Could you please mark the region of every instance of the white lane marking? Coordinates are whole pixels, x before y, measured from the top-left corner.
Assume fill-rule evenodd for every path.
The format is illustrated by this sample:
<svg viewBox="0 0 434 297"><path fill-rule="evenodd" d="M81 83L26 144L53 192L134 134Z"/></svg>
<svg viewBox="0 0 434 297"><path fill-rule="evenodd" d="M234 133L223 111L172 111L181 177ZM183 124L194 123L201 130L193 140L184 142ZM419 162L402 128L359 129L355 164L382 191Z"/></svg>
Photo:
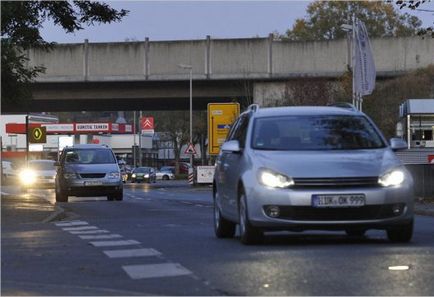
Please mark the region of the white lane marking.
<svg viewBox="0 0 434 297"><path fill-rule="evenodd" d="M82 227L77 227L61 228L65 231L71 231L88 230L93 230L98 229L97 227L93 226L86 226Z"/></svg>
<svg viewBox="0 0 434 297"><path fill-rule="evenodd" d="M118 234L108 234L104 235L81 235L79 236L80 238L85 240L85 239L89 240L90 239L109 239L122 238L122 236Z"/></svg>
<svg viewBox="0 0 434 297"><path fill-rule="evenodd" d="M90 244L96 247L115 246L132 245L139 244L141 243L135 240L120 240L118 241L94 241L90 242Z"/></svg>
<svg viewBox="0 0 434 297"><path fill-rule="evenodd" d="M110 233L108 232L110 231L106 230L97 229L97 230L81 231L69 231L69 233L74 234L91 234L106 233Z"/></svg>
<svg viewBox="0 0 434 297"><path fill-rule="evenodd" d="M69 222L65 222L59 223L55 223L56 226L61 227L77 226L88 225L88 223L83 221L73 221Z"/></svg>
<svg viewBox="0 0 434 297"><path fill-rule="evenodd" d="M154 249L150 248L145 248L141 249L135 249L115 250L111 250L103 251L108 257L113 258L121 258L134 257L155 256L161 255L161 253Z"/></svg>
<svg viewBox="0 0 434 297"><path fill-rule="evenodd" d="M192 274L192 272L177 263L165 263L161 264L134 265L122 266L125 272L133 279L139 279L152 278L177 276L188 275Z"/></svg>

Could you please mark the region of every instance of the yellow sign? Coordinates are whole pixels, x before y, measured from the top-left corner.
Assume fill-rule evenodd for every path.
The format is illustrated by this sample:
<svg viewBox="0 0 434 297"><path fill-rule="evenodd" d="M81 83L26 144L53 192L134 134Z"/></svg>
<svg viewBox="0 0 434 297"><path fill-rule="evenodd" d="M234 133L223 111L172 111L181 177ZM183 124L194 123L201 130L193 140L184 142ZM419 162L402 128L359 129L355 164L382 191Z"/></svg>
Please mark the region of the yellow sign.
<svg viewBox="0 0 434 297"><path fill-rule="evenodd" d="M236 120L240 113L240 107L238 103L208 103L208 153L211 155L215 155L219 154L220 148L225 141L232 124Z"/></svg>
<svg viewBox="0 0 434 297"><path fill-rule="evenodd" d="M37 127L35 128L29 128L29 143L46 143L46 127Z"/></svg>

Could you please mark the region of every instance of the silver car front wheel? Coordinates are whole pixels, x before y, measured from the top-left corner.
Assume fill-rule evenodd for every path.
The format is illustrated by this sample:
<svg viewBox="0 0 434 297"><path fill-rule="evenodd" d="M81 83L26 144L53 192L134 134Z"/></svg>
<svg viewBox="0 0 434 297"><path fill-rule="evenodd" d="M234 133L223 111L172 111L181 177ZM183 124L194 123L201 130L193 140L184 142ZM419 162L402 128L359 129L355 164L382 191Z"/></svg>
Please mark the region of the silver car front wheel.
<svg viewBox="0 0 434 297"><path fill-rule="evenodd" d="M217 201L218 195L216 192L214 195L214 225L215 233L218 238L231 238L235 235L236 225L236 224L232 222L227 220L223 217L222 217L220 209L219 209Z"/></svg>
<svg viewBox="0 0 434 297"><path fill-rule="evenodd" d="M248 218L247 205L246 197L244 193L242 193L239 200L239 211L240 239L242 243L248 245L261 243L263 239L263 231L258 228L253 227L250 223Z"/></svg>

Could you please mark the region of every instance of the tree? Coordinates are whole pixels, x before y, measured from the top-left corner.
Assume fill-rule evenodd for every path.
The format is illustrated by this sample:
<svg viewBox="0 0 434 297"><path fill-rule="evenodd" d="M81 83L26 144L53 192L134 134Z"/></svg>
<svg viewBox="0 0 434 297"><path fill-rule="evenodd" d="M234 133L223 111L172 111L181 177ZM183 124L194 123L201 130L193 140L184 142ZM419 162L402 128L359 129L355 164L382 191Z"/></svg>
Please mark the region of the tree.
<svg viewBox="0 0 434 297"><path fill-rule="evenodd" d="M396 0L394 1L390 0L386 0L389 2L395 2L397 6L398 5L401 10L407 8L413 10L418 10L427 12L431 13L434 12L434 10L419 9L422 6L431 0L407 0L409 1L401 0ZM423 37L427 37L432 36L430 37L434 38L434 26L431 26L423 28L419 28L418 32L417 33L418 35ZM434 21L433 20L433 25L434 25Z"/></svg>
<svg viewBox="0 0 434 297"><path fill-rule="evenodd" d="M394 8L392 4L379 1L315 1L308 5L307 10L307 17L303 19L297 19L292 28L286 32L286 36L282 36L291 40L309 41L310 40L330 40L345 37L347 33L341 29L341 24L351 24L353 14L365 23L370 37L408 36L415 35L422 23L416 16L412 16L407 13L401 14Z"/></svg>
<svg viewBox="0 0 434 297"><path fill-rule="evenodd" d="M188 143L189 139L189 111L155 111L153 112L149 112L150 115L154 116L155 120L155 129L156 131L165 133L166 140L173 143L173 147L175 160L175 173L179 175L179 166L181 151L182 146Z"/></svg>
<svg viewBox="0 0 434 297"><path fill-rule="evenodd" d="M92 1L1 1L1 78L2 87L1 92L2 102L8 104L20 104L24 106L27 100L31 98L31 93L30 84L37 75L44 71L44 68L39 66L31 67L27 67L28 59L25 54L28 49L33 48L42 48L48 50L55 44L46 42L41 36L39 31L43 23L47 20L52 20L54 24L62 27L68 34L83 29L84 25L92 25L102 23L108 23L120 21L123 17L127 15L128 11L122 9L120 11L113 9L106 4Z"/></svg>

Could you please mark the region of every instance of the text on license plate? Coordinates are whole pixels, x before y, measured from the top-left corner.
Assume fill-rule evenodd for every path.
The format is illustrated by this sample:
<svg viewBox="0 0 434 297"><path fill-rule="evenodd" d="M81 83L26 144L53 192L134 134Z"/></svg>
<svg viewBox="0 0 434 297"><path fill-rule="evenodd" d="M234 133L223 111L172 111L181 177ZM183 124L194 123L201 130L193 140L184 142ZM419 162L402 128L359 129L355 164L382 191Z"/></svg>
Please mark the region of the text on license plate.
<svg viewBox="0 0 434 297"><path fill-rule="evenodd" d="M100 181L86 181L85 184L85 186L95 186L102 185L102 182Z"/></svg>
<svg viewBox="0 0 434 297"><path fill-rule="evenodd" d="M315 207L357 207L365 205L365 194L348 194L338 195L328 194L326 195L312 195L312 206Z"/></svg>

